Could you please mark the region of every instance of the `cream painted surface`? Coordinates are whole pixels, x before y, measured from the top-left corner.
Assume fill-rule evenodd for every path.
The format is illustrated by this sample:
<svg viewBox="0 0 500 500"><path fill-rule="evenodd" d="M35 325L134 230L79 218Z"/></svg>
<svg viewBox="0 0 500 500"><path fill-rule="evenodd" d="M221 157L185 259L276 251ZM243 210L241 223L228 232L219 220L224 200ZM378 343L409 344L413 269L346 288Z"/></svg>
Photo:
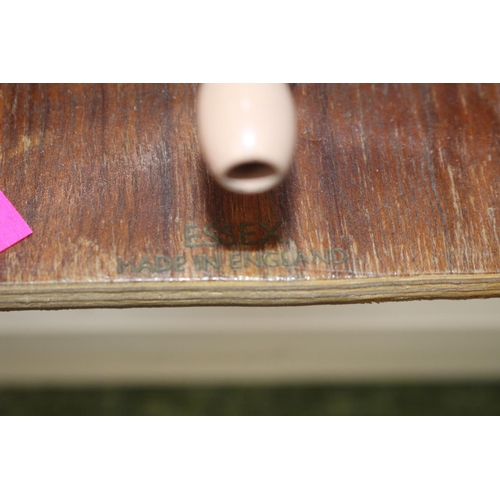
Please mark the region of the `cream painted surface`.
<svg viewBox="0 0 500 500"><path fill-rule="evenodd" d="M187 308L0 312L0 385L27 385L193 383L364 382L379 381L500 379L500 299L461 301L438 301L357 305L268 308Z"/></svg>

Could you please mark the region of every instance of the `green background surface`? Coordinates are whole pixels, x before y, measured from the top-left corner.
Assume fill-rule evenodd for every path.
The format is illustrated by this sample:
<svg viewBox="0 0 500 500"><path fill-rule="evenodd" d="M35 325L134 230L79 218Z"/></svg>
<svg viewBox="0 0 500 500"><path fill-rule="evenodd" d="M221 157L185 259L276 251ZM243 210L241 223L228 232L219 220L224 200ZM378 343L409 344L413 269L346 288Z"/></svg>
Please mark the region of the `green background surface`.
<svg viewBox="0 0 500 500"><path fill-rule="evenodd" d="M61 389L0 389L0 415L500 415L500 383L495 383L458 384L333 386L221 387L115 388Z"/></svg>

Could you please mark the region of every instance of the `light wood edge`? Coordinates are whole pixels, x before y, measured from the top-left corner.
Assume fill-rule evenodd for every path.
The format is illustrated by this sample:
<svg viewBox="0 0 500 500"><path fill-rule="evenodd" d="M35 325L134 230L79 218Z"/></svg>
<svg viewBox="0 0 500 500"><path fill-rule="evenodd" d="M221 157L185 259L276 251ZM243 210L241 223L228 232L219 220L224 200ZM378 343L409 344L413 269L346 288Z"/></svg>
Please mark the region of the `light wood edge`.
<svg viewBox="0 0 500 500"><path fill-rule="evenodd" d="M356 303L432 299L458 299L500 297L500 274L488 275L469 275L448 275L416 277L364 278L327 280L273 281L156 281L81 283L9 284L0 285L0 310L96 308L145 307L162 306L220 306L224 305L247 306L276 306Z"/></svg>

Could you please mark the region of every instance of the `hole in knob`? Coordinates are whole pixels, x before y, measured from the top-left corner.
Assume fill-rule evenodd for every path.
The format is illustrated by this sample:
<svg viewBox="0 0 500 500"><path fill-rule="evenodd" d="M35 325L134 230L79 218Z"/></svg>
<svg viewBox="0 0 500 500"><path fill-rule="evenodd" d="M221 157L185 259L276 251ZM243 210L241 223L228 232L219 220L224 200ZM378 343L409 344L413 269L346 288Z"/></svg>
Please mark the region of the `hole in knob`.
<svg viewBox="0 0 500 500"><path fill-rule="evenodd" d="M271 166L265 163L259 162L248 162L241 164L237 165L230 170L226 174L228 178L233 179L241 180L250 179L257 179L272 176L276 174L276 170Z"/></svg>

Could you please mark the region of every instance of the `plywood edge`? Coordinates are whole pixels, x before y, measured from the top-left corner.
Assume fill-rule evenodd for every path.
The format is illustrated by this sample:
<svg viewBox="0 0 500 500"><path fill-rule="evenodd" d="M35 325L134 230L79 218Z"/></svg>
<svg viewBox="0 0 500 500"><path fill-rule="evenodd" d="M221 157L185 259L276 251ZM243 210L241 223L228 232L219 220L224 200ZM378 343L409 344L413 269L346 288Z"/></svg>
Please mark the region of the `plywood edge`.
<svg viewBox="0 0 500 500"><path fill-rule="evenodd" d="M400 300L486 298L500 296L500 274L484 275L470 275L460 275L342 279L330 280L258 281L222 281L212 280L183 282L175 281L153 281L89 283L4 284L0 286L0 310L44 309L101 308L155 306L219 306L224 305L247 306L275 306L377 302Z"/></svg>

